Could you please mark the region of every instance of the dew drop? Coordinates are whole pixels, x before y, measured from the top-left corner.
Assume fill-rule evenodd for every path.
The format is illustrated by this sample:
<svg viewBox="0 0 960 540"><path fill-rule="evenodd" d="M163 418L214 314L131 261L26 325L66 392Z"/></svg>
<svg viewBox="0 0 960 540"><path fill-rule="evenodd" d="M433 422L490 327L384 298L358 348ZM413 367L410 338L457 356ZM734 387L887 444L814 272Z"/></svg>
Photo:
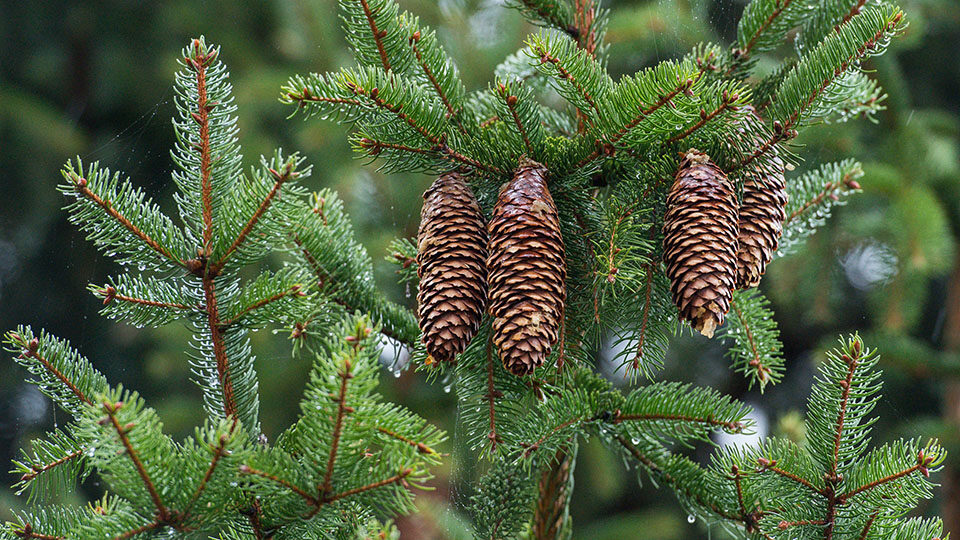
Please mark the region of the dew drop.
<svg viewBox="0 0 960 540"><path fill-rule="evenodd" d="M696 517L692 514L689 514L687 517L687 522L692 524L693 523L696 521Z"/></svg>
<svg viewBox="0 0 960 540"><path fill-rule="evenodd" d="M451 389L452 389L452 385L447 385L443 387L444 394L445 393L450 393Z"/></svg>
<svg viewBox="0 0 960 540"><path fill-rule="evenodd" d="M398 369L393 371L393 375L395 378L399 378L401 375L401 370Z"/></svg>

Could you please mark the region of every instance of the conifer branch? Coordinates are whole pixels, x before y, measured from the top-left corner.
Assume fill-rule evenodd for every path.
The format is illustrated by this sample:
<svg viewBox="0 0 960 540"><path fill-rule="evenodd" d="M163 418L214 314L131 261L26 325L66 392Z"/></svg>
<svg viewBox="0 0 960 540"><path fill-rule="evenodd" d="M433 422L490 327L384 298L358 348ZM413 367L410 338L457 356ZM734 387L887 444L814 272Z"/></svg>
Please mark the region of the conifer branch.
<svg viewBox="0 0 960 540"><path fill-rule="evenodd" d="M282 174L271 167L269 170L275 181L273 186L238 235L216 263L212 264L211 271L214 275L219 274L229 258L234 252L244 241L270 206L274 198L276 197L284 183L291 179L296 178L297 174L293 169L294 163L289 161L283 168Z"/></svg>
<svg viewBox="0 0 960 540"><path fill-rule="evenodd" d="M408 468L393 476L376 482L352 489L327 497L322 498L320 501L321 504L327 504L338 500L399 482L404 482L406 477L413 473L413 469Z"/></svg>
<svg viewBox="0 0 960 540"><path fill-rule="evenodd" d="M897 12L888 24L879 29L856 50L850 55L828 76L821 83L784 122L774 122L773 135L762 143L760 147L744 159L732 169L727 174L740 169L767 153L780 142L796 136L796 132L794 128L803 115L820 95L826 90L829 85L848 70L849 66L867 56L887 33L894 30L902 19L902 12Z"/></svg>
<svg viewBox="0 0 960 540"><path fill-rule="evenodd" d="M193 307L178 303L173 303L150 300L142 298L124 295L118 292L115 287L109 285L98 290L98 293L102 295L103 299L103 304L106 305L110 303L114 300L154 307L184 310L196 310L198 306Z"/></svg>
<svg viewBox="0 0 960 540"><path fill-rule="evenodd" d="M596 140L597 148L577 163L576 167L581 168L597 158L603 153L610 153L613 146L630 131L639 125L653 113L665 105L672 102L672 99L682 92L688 91L705 73L709 67L705 62L694 77L680 83L669 92L659 97L656 102L645 108L641 108L634 117L609 137L608 141Z"/></svg>
<svg viewBox="0 0 960 540"><path fill-rule="evenodd" d="M282 291L271 296L260 300L243 308L242 310L228 320L220 323L220 327L224 328L235 324L249 313L267 305L271 303L292 295L302 295L301 289L301 285L294 285L284 291Z"/></svg>
<svg viewBox="0 0 960 540"><path fill-rule="evenodd" d="M427 149L409 146L399 143L393 143L364 137L358 140L358 145L367 151L370 156L377 156L385 149L395 150L425 155L431 155L437 149Z"/></svg>
<svg viewBox="0 0 960 540"><path fill-rule="evenodd" d="M199 124L199 138L198 149L200 153L201 190L203 231L203 245L204 255L209 257L212 249L213 219L212 185L211 174L212 158L211 160L209 113L212 108L208 106L207 97L206 62L211 57L206 54L199 54L200 44L199 40L194 40L193 45L196 58L186 58L186 64L194 69L197 86L197 112L191 113L192 118Z"/></svg>
<svg viewBox="0 0 960 540"><path fill-rule="evenodd" d="M731 306L745 332L753 358L749 361L747 365L755 369L757 374L757 379L763 383L768 379L772 370L768 367L764 365L757 348L756 342L749 324L736 302L732 302Z"/></svg>
<svg viewBox="0 0 960 540"><path fill-rule="evenodd" d="M776 8L772 11L768 17L756 30L744 48L735 51L735 56L738 61L746 60L749 56L751 51L759 38L774 22L790 4L792 0L779 0ZM735 69L738 63L734 63L724 76L729 76Z"/></svg>
<svg viewBox="0 0 960 540"><path fill-rule="evenodd" d="M386 30L379 30L375 20L375 15L372 11L367 0L359 0L364 12L367 21L376 44L380 57L383 69L388 72L392 69L382 40L386 35Z"/></svg>
<svg viewBox="0 0 960 540"><path fill-rule="evenodd" d="M541 20L555 27L564 31L576 40L579 36L579 28L569 25L554 12L547 9L540 3L530 0L517 0L525 9L534 14Z"/></svg>
<svg viewBox="0 0 960 540"><path fill-rule="evenodd" d="M439 455L436 451L429 446L421 442L416 441L385 428L378 426L377 429L380 433L401 441L413 447L417 448L418 452L424 454Z"/></svg>
<svg viewBox="0 0 960 540"><path fill-rule="evenodd" d="M649 320L652 291L652 276L654 269L653 264L647 264L645 284L645 298L641 318L641 325L638 334L638 340L637 349L631 364L632 368L636 370L640 370L640 361L644 353L644 341Z"/></svg>
<svg viewBox="0 0 960 540"><path fill-rule="evenodd" d="M252 504L252 508L248 516L248 520L256 540L266 540L266 539L261 521L262 511L260 500L255 498Z"/></svg>
<svg viewBox="0 0 960 540"><path fill-rule="evenodd" d="M487 339L486 350L487 388L487 392L483 397L488 401L489 411L489 432L487 437L491 445L491 452L495 451L498 443L500 439L497 433L495 422L495 400L502 397L502 393L496 390L494 384L494 368L492 352L492 339L493 335L491 331Z"/></svg>
<svg viewBox="0 0 960 540"><path fill-rule="evenodd" d="M184 266L184 262L174 255L166 248L135 225L132 221L122 214L115 208L110 200L104 200L91 190L87 185L87 179L82 177L71 171L67 175L70 180L73 184L78 194L91 201L101 208L111 217L143 242L154 251L169 260L180 266Z"/></svg>
<svg viewBox="0 0 960 540"><path fill-rule="evenodd" d="M534 44L533 52L539 56L541 63L548 63L552 64L560 76L570 82L570 83L595 112L598 118L603 117L593 97L587 90L562 64L558 57L551 55L539 42Z"/></svg>
<svg viewBox="0 0 960 540"><path fill-rule="evenodd" d="M133 537L137 535L157 528L161 526L161 521L154 521L144 525L127 531L115 537L114 540L125 540Z"/></svg>
<svg viewBox="0 0 960 540"><path fill-rule="evenodd" d="M861 188L860 184L853 178L859 175L859 169L856 170L846 173L843 177L842 181L837 183L828 182L824 185L822 190L813 198L805 202L802 207L792 212L787 217L784 223L786 224L792 221L812 208L822 203L827 197L835 200L839 197L834 193L838 191L842 184L845 189L851 189L856 190Z"/></svg>
<svg viewBox="0 0 960 540"><path fill-rule="evenodd" d="M210 464L200 483L188 502L185 506L183 511L184 517L189 514L197 500L201 497L214 473L221 458L227 455L225 450L227 442L229 441L229 435L225 433L220 435L217 446L215 447L211 446L213 453Z"/></svg>
<svg viewBox="0 0 960 540"><path fill-rule="evenodd" d="M134 427L131 423L121 427L116 415L117 411L123 407L123 402L111 403L105 400L101 405L107 416L107 420L113 427L133 464L158 512L158 521L166 523L171 521L171 514L162 501L152 480L147 472L136 451L133 447L127 434Z"/></svg>
<svg viewBox="0 0 960 540"><path fill-rule="evenodd" d="M234 395L234 389L224 342L223 327L219 317L215 287L214 277L207 272L202 279L202 286L205 297L205 308L207 315L207 321L210 332L213 351L216 362L218 380L222 388L224 411L226 417L236 417L237 408Z"/></svg>
<svg viewBox="0 0 960 540"><path fill-rule="evenodd" d="M877 510L872 513L870 517L864 526L863 530L857 540L866 540L868 534L879 514L879 510Z"/></svg>
<svg viewBox="0 0 960 540"><path fill-rule="evenodd" d="M531 534L531 540L553 540L558 538L565 521L567 507L569 503L570 477L573 460L573 456L565 450L560 450L541 474L538 484L539 492L535 509Z"/></svg>
<svg viewBox="0 0 960 540"><path fill-rule="evenodd" d="M10 337L14 339L23 350L21 354L22 357L33 358L40 362L45 368L65 385L79 400L88 405L93 405L92 401L71 381L47 359L38 353L39 345L39 341L34 338L28 342L24 342L22 337L16 333L10 333Z"/></svg>
<svg viewBox="0 0 960 540"><path fill-rule="evenodd" d="M795 482L805 487L815 493L826 496L828 491L825 489L818 488L807 480L795 474L777 467L775 460L769 460L765 458L760 458L759 461L760 467L757 472L769 471Z"/></svg>
<svg viewBox="0 0 960 540"><path fill-rule="evenodd" d="M622 414L618 411L611 420L615 425L627 421L655 421L659 420L674 421L705 424L716 427L721 427L730 432L734 433L738 433L742 431L744 427L743 423L718 420L710 416L704 417L694 417L682 415L653 413L643 414Z"/></svg>
<svg viewBox="0 0 960 540"><path fill-rule="evenodd" d="M836 32L844 25L849 22L852 18L860 13L863 7L866 3L866 0L858 0L857 2L843 18L834 28Z"/></svg>
<svg viewBox="0 0 960 540"><path fill-rule="evenodd" d="M315 507L319 505L319 501L313 496L308 493L304 490L284 479L272 474L256 469L244 464L239 466L239 472L243 474L248 474L260 477L271 481L291 491L302 498L308 505Z"/></svg>
<svg viewBox="0 0 960 540"><path fill-rule="evenodd" d="M14 535L20 538L26 539L45 540L65 540L65 537L53 535L48 535L34 532L32 524L26 522L21 529L13 532Z"/></svg>
<svg viewBox="0 0 960 540"><path fill-rule="evenodd" d="M591 56L595 55L597 44L594 22L596 14L596 8L593 0L574 0L576 28L577 32L576 38L579 46L583 49Z"/></svg>
<svg viewBox="0 0 960 540"><path fill-rule="evenodd" d="M539 449L540 445L556 433L581 421L583 417L575 416L562 423L555 426L534 443L519 443L520 446L526 448L523 454L524 458L528 458L532 453Z"/></svg>
<svg viewBox="0 0 960 540"><path fill-rule="evenodd" d="M343 420L346 415L353 412L353 408L346 405L346 398L348 382L353 376L351 363L349 359L345 359L343 366L338 372L338 376L341 380L339 393L335 399L337 403L337 410L331 442L329 455L323 481L319 489L319 497L322 499L328 496L332 489L331 482L337 457L338 448L343 427ZM359 344L359 339L353 343L355 353L356 349Z"/></svg>
<svg viewBox="0 0 960 540"><path fill-rule="evenodd" d="M39 475L55 468L81 456L85 450L81 448L53 461L46 463L33 464L30 466L31 472L23 474L20 479L21 483L31 481Z"/></svg>
<svg viewBox="0 0 960 540"><path fill-rule="evenodd" d="M916 464L908 468L886 476L837 496L837 501L841 504L845 502L849 499L859 494L873 489L881 485L898 479L918 471L922 474L926 472L927 466L932 462L932 458L924 455L922 451L918 454L918 459Z"/></svg>
<svg viewBox="0 0 960 540"><path fill-rule="evenodd" d="M700 110L700 120L683 132L676 135L667 140L667 144L671 144L686 138L696 131L701 128L711 120L726 110L729 109L736 111L736 107L733 105L739 98L738 93L729 94L724 90L720 106L709 113L703 109Z"/></svg>
<svg viewBox="0 0 960 540"><path fill-rule="evenodd" d="M521 136L529 156L533 156L535 152L526 129L520 119L515 108L517 103L517 96L511 95L505 85L500 83L498 91L506 104L513 120Z"/></svg>
<svg viewBox="0 0 960 540"><path fill-rule="evenodd" d="M452 105L449 98L443 90L435 75L425 61L418 45L421 35L419 29L409 38L409 42L419 65L439 98L448 112L448 116L455 121L460 131L466 133L466 131L460 120L457 112Z"/></svg>

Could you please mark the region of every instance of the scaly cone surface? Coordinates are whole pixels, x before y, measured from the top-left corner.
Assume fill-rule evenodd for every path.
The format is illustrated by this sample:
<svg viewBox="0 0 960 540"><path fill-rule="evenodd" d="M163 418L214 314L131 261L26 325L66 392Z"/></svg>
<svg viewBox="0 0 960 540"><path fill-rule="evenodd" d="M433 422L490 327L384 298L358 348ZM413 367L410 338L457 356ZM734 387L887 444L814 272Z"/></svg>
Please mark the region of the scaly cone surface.
<svg viewBox="0 0 960 540"><path fill-rule="evenodd" d="M482 214L472 191L459 173L452 172L440 176L425 193L418 235L417 259L419 280L418 301L418 318L423 341L429 354L435 361L452 362L466 347L477 331L486 302L487 284L485 260L487 256L487 233Z"/></svg>
<svg viewBox="0 0 960 540"><path fill-rule="evenodd" d="M558 340L563 314L566 274L563 242L557 210L547 186L547 168L529 159L523 159L511 180L501 188L488 228L490 239L488 263L493 337L500 359L508 370L517 375L526 375L542 364Z"/></svg>
<svg viewBox="0 0 960 540"><path fill-rule="evenodd" d="M721 169L711 162L707 155L691 148L682 158L679 169L668 195L663 230L665 236L663 256L674 302L677 306L681 316L705 337L712 337L717 327L721 325L730 305L737 265L738 209L732 185Z"/></svg>

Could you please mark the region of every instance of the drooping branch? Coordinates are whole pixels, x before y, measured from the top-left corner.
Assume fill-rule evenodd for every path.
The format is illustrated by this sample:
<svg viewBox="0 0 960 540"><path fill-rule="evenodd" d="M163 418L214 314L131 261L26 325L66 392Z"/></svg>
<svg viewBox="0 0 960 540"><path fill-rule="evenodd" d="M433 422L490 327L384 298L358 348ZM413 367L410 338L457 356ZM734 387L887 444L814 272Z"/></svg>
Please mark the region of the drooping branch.
<svg viewBox="0 0 960 540"><path fill-rule="evenodd" d="M822 203L826 198L837 199L836 191L840 189L841 185L847 189L860 189L861 187L857 181L853 179L854 175L860 171L847 173L839 183L826 182L821 191L813 198L805 202L802 207L792 212L785 220L785 225L797 218L812 208Z"/></svg>

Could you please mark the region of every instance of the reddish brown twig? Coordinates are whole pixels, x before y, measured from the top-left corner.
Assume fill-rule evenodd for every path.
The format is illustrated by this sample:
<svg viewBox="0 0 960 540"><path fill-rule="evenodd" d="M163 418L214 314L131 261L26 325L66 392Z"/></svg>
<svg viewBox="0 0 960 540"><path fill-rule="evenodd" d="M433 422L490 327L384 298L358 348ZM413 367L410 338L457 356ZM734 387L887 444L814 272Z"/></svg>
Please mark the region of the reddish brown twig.
<svg viewBox="0 0 960 540"><path fill-rule="evenodd" d="M101 405L106 414L110 424L112 425L143 483L158 512L158 522L171 522L171 514L162 501L155 486L138 455L131 443L127 434L134 426L130 424L122 427L115 413L123 407L123 402L111 403L105 400Z"/></svg>
<svg viewBox="0 0 960 540"><path fill-rule="evenodd" d="M739 422L728 422L715 419L710 416L704 418L681 415L652 413L642 414L621 414L618 412L611 421L616 424L626 421L656 421L660 420L707 424L712 426L721 427L731 432L741 432L744 426Z"/></svg>
<svg viewBox="0 0 960 540"><path fill-rule="evenodd" d="M228 320L220 323L221 327L226 327L235 324L247 314L269 304L291 295L303 294L300 291L301 285L294 285L284 291L282 291L271 296L257 301L245 307L239 312Z"/></svg>
<svg viewBox="0 0 960 540"><path fill-rule="evenodd" d="M65 540L65 538L61 536L49 535L39 533L34 531L31 523L25 523L21 529L13 532L14 535L20 538L26 539L47 540Z"/></svg>
<svg viewBox="0 0 960 540"><path fill-rule="evenodd" d="M732 301L731 306L736 314L741 325L744 328L746 337L751 348L753 359L748 362L748 366L752 367L756 370L758 379L763 383L767 381L768 376L771 371L769 367L763 365L754 338L752 331L737 303Z"/></svg>
<svg viewBox="0 0 960 540"><path fill-rule="evenodd" d="M161 524L159 521L155 521L148 524L132 529L121 534L115 537L114 536L114 540L124 540L145 532L155 529L161 526Z"/></svg>
<svg viewBox="0 0 960 540"><path fill-rule="evenodd" d="M408 468L398 474L383 480L352 489L324 498L320 502L323 504L329 503L361 493L389 485L399 482L403 482L406 477L413 473L413 469Z"/></svg>
<svg viewBox="0 0 960 540"><path fill-rule="evenodd" d="M421 37L420 31L418 30L410 37L409 41L418 63L436 93L441 100L448 112L448 116L454 120L461 132L467 133L448 97L441 87L433 72L423 59L421 51L417 45Z"/></svg>
<svg viewBox="0 0 960 540"><path fill-rule="evenodd" d="M533 51L539 55L541 63L548 63L552 64L562 78L570 82L571 84L594 111L599 119L601 116L600 111L594 99L578 80L561 64L559 58L551 55L543 48L539 45L536 45Z"/></svg>
<svg viewBox="0 0 960 540"><path fill-rule="evenodd" d="M534 443L520 443L520 446L525 448L524 454L524 458L528 457L535 451L539 449L540 445L553 435L567 427L568 427L582 420L582 417L576 416L554 427L547 433L541 437Z"/></svg>
<svg viewBox="0 0 960 540"><path fill-rule="evenodd" d="M205 307L207 315L207 320L210 331L213 351L216 362L217 373L219 382L222 388L224 412L226 417L236 416L237 411L230 368L224 344L223 329L219 316L214 280L213 276L207 274L202 277L202 286L205 297Z"/></svg>
<svg viewBox="0 0 960 540"><path fill-rule="evenodd" d="M496 430L495 419L495 400L501 398L503 394L496 390L494 384L494 369L492 353L492 331L487 338L486 351L487 377L487 393L483 396L488 400L489 413L489 426L490 430L487 437L491 445L491 452L496 450L497 443L500 440Z"/></svg>
<svg viewBox="0 0 960 540"><path fill-rule="evenodd" d="M342 368L337 372L340 379L340 386L339 393L335 399L337 404L337 409L329 454L323 481L319 490L319 500L328 496L332 489L331 482L334 470L341 435L342 431L344 418L347 414L352 413L354 409L346 405L346 398L348 382L353 377L352 370L352 365L349 359L345 359Z"/></svg>
<svg viewBox="0 0 960 540"><path fill-rule="evenodd" d="M103 298L103 305L108 304L114 300L118 300L124 302L133 303L153 307L187 310L192 310L197 309L197 306L189 306L177 303L172 303L150 300L142 298L128 296L120 293L112 286L108 286L101 288L98 292Z"/></svg>
<svg viewBox="0 0 960 540"><path fill-rule="evenodd" d="M84 449L79 449L49 463L31 465L31 472L23 474L20 479L20 482L28 482L45 472L55 468L81 456L84 452Z"/></svg>
<svg viewBox="0 0 960 540"><path fill-rule="evenodd" d="M418 452L422 454L439 455L436 451L424 443L418 442L385 428L378 426L377 430L383 434L401 441L413 447L417 448Z"/></svg>
<svg viewBox="0 0 960 540"><path fill-rule="evenodd" d="M24 349L20 356L33 358L40 362L44 367L48 371L69 388L72 393L81 401L88 405L93 405L92 401L71 381L48 360L38 353L39 345L39 341L35 338L26 343L19 334L12 334L11 337Z"/></svg>
<svg viewBox="0 0 960 540"><path fill-rule="evenodd" d="M671 144L686 138L705 125L711 120L724 111L728 109L733 109L733 105L739 97L737 94L727 95L725 91L722 102L715 110L708 113L701 108L700 115L700 120L683 132L670 138L667 142Z"/></svg>
<svg viewBox="0 0 960 540"><path fill-rule="evenodd" d="M384 30L379 30L376 24L375 16L366 0L359 0L361 4L380 56L381 63L385 71L390 71L391 67L382 39L388 33Z"/></svg>
<svg viewBox="0 0 960 540"><path fill-rule="evenodd" d="M517 96L511 95L505 85L500 84L498 90L500 94L503 98L507 106L513 120L524 143L529 155L534 156L534 149L528 136L527 131L516 112Z"/></svg>
<svg viewBox="0 0 960 540"><path fill-rule="evenodd" d="M189 514L193 506L203 493L214 473L221 458L227 455L225 448L230 436L225 433L220 436L216 447L211 446L213 453L210 464L205 474L190 500L185 506L183 512L185 516Z"/></svg>
<svg viewBox="0 0 960 540"><path fill-rule="evenodd" d="M256 476L262 477L288 489L299 496L311 506L316 506L320 503L316 498L308 493L304 490L286 480L260 470L251 467L247 465L240 465L239 472L243 474L250 474Z"/></svg>

